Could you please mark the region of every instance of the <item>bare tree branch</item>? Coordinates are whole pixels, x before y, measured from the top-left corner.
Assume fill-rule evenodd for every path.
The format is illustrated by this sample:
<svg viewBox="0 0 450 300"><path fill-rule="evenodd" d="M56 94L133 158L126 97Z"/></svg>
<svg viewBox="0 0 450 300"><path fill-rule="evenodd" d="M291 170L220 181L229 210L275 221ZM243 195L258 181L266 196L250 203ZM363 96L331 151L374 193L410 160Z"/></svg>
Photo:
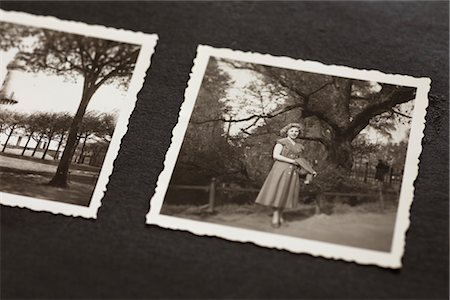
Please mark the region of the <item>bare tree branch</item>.
<svg viewBox="0 0 450 300"><path fill-rule="evenodd" d="M191 123L196 124L201 124L220 121L230 123L237 123L251 120L255 118L264 119L270 119L287 112L297 108L301 108L301 104L293 104L295 105L291 105L283 107L283 108L271 113L265 114L254 114L244 118L238 119L231 119L219 118L206 120L198 121L192 120Z"/></svg>
<svg viewBox="0 0 450 300"><path fill-rule="evenodd" d="M315 90L314 90L308 94L307 93L306 98L308 98L315 94L316 93L320 91L326 87L335 83L334 77L333 76L331 81L326 83Z"/></svg>
<svg viewBox="0 0 450 300"><path fill-rule="evenodd" d="M356 116L344 132L352 137L354 137L369 124L370 119L387 111L391 111L394 106L399 104L408 102L414 99L415 89L407 87L402 87L392 86L384 86L382 90L379 94L379 101L366 107L365 109Z"/></svg>
<svg viewBox="0 0 450 300"><path fill-rule="evenodd" d="M402 113L394 109L392 109L392 112L398 115L411 119L412 117L408 115Z"/></svg>

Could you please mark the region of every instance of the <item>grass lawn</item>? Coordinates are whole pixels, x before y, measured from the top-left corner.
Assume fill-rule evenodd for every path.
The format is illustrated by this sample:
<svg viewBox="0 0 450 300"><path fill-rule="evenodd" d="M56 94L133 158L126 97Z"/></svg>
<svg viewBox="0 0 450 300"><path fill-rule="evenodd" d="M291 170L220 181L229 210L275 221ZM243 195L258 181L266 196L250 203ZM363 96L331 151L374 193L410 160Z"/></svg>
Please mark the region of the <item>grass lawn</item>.
<svg viewBox="0 0 450 300"><path fill-rule="evenodd" d="M42 149L38 149L33 157L31 155L33 151L34 150L28 149L25 152L23 157L28 157L37 159L41 159L43 155L44 150ZM21 155L23 148L21 147L8 146L3 153L6 154L8 154ZM44 160L50 161L53 160L53 157L47 153Z"/></svg>
<svg viewBox="0 0 450 300"><path fill-rule="evenodd" d="M55 201L80 205L85 206L89 206L90 201L97 179L99 172L86 169L82 170L71 168L69 185L69 189L53 187L46 185L52 178L58 166L54 163L50 164L41 162L38 160L30 160L30 158L25 159L19 156L14 157L10 155L0 155L0 191L2 192Z"/></svg>
<svg viewBox="0 0 450 300"><path fill-rule="evenodd" d="M1 191L3 192L38 198L60 202L75 204L85 206L89 206L90 200L94 187L93 185L75 182L70 182L70 188L68 189L52 187L45 184L51 180L52 176L48 176L36 174L18 174L0 171Z"/></svg>
<svg viewBox="0 0 450 300"><path fill-rule="evenodd" d="M56 171L59 161L50 160L43 160L38 158L34 158L23 156L18 155L10 153L0 153L0 167L11 168L23 170L33 171L40 172L48 172L53 173ZM70 170L71 174L90 175L98 174L101 168L82 165L72 164Z"/></svg>

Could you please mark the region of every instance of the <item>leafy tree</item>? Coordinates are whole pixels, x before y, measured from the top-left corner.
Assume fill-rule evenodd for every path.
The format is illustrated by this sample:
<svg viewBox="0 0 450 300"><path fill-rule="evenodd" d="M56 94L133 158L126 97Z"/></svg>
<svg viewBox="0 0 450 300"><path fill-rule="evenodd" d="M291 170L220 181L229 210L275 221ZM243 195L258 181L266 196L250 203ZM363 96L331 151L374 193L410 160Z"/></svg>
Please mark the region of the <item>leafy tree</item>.
<svg viewBox="0 0 450 300"><path fill-rule="evenodd" d="M227 108L221 100L225 97L230 77L218 67L217 61L212 57L208 64L192 115L179 156L176 170L173 176L174 182L193 183L205 183L210 181L211 177L221 176L220 180L225 180L227 176L233 176L242 172L243 165L239 155L238 149L231 144L228 138L223 122L197 122L198 120L209 119L220 119L224 117L228 118L233 116L227 115Z"/></svg>
<svg viewBox="0 0 450 300"><path fill-rule="evenodd" d="M7 124L9 116L9 111L4 109L0 109L0 133L4 132L6 130L8 123Z"/></svg>
<svg viewBox="0 0 450 300"><path fill-rule="evenodd" d="M0 22L0 35L3 37L0 40L0 49L7 51L12 48L17 48L21 51L25 51L26 45L23 44L24 39L30 37L34 36L40 33L41 29L33 27L24 26L18 25L14 23L4 22Z"/></svg>
<svg viewBox="0 0 450 300"><path fill-rule="evenodd" d="M95 135L105 141L109 143L111 141L115 128L117 120L117 115L113 113L103 113L99 115L99 126L95 131Z"/></svg>
<svg viewBox="0 0 450 300"><path fill-rule="evenodd" d="M65 147L55 175L49 184L66 188L68 172L75 149L79 130L88 105L92 97L101 86L114 82L126 87L135 65L140 49L138 45L127 44L114 41L44 29L35 29L30 32L29 28L19 25L1 22L0 29L6 36L13 37L12 42L3 47L9 47L22 43L16 36L31 36L36 40L32 48L19 53L16 59L24 62L21 66L26 70L32 72L47 72L62 75L77 81L81 80L83 84L80 103L70 126Z"/></svg>

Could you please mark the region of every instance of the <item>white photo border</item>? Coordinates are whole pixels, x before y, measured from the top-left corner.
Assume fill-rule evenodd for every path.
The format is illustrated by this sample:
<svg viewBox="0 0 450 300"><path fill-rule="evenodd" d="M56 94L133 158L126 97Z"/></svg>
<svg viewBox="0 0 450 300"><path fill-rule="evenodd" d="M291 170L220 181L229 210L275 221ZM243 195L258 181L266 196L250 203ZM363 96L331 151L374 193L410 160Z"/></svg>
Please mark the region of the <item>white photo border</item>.
<svg viewBox="0 0 450 300"><path fill-rule="evenodd" d="M137 99L137 95L143 86L147 71L150 66L152 56L157 43L158 37L156 34L151 34L107 27L100 25L91 25L76 21L71 21L61 20L51 16L41 16L20 12L0 10L0 21L76 34L97 38L110 40L138 45L141 47L126 95L126 99L120 108L118 120L97 181L88 207L48 200L8 193L0 192L0 204L17 207L26 208L36 211L44 211L68 216L90 218L96 219L98 211L108 183L113 170L113 163L119 152L121 140L127 131L129 118L135 106Z"/></svg>
<svg viewBox="0 0 450 300"><path fill-rule="evenodd" d="M296 253L302 253L334 259L340 259L366 265L370 264L393 269L400 268L405 245L405 237L410 223L409 216L414 194L414 182L418 174L419 157L422 150L421 143L425 126L425 118L431 81L429 78L415 78L410 76L387 74L374 70L359 70L344 66L326 65L319 62L308 61L286 57L276 57L271 55L216 48L204 45L199 45L188 85L185 94L185 100L181 107L178 122L173 130L171 144L166 154L163 170L159 176L154 196L150 199L150 209L146 217L147 224L157 225L164 228L188 231L197 235L215 236L238 242L252 242L261 246L286 250ZM184 138L210 56L284 68L331 75L335 76L380 82L417 88L403 178L392 243L390 252L377 251L281 235L187 219L160 214L165 196Z"/></svg>

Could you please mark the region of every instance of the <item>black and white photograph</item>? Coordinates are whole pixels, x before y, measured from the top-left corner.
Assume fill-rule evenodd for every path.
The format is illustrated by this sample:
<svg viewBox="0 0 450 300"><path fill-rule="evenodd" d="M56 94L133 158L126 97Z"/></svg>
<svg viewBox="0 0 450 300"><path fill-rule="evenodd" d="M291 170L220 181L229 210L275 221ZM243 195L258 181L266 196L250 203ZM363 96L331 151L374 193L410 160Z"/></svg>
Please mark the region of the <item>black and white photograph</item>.
<svg viewBox="0 0 450 300"><path fill-rule="evenodd" d="M95 218L112 169L113 162L118 153L121 138L126 132L128 119L134 107L137 94L141 87L157 40L157 35L140 33L60 20L55 18L1 11L0 30L2 37L0 44L1 67L0 74L1 89L0 94L0 149L1 203L3 204L90 218Z"/></svg>
<svg viewBox="0 0 450 300"><path fill-rule="evenodd" d="M413 199L413 184L418 172L418 161L431 81L427 78L415 78L404 75L383 74L379 71L358 70L342 66L328 66L317 62L216 48L199 45L177 125L173 131L172 143L166 155L165 167L159 178L155 194L151 200L146 223L172 229L186 230L198 235L215 236L238 242L252 242L261 246L385 267L399 268L404 250L405 236L409 223L409 209Z"/></svg>

